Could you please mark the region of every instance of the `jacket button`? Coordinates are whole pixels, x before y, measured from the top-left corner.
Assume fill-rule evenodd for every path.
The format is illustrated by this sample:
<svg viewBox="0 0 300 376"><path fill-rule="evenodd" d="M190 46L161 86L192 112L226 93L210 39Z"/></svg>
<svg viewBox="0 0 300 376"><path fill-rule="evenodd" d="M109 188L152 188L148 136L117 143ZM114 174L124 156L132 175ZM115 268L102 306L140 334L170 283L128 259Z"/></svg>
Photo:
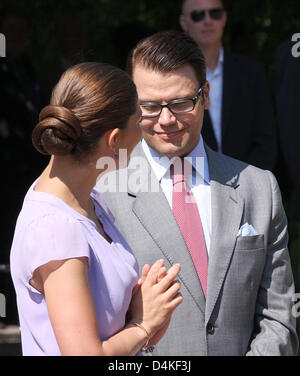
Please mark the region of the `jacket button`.
<svg viewBox="0 0 300 376"><path fill-rule="evenodd" d="M213 324L209 323L207 325L207 333L212 335L213 333L214 335L215 328Z"/></svg>

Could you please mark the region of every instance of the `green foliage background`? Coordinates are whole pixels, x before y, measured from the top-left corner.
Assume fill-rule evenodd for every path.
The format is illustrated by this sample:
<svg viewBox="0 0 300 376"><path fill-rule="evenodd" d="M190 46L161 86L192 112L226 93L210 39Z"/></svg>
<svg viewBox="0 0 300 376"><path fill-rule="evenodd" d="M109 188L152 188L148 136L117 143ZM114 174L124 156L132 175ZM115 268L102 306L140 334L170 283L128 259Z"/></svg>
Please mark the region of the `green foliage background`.
<svg viewBox="0 0 300 376"><path fill-rule="evenodd" d="M137 23L146 30L153 31L168 29L179 29L178 20L181 8L182 0L83 0L79 1L69 0L54 1L36 0L20 0L13 2L26 8L33 21L33 30L29 48L37 64L49 62L55 57L55 19L59 16L62 20L64 16L80 13L84 16L88 26L88 57L120 65L120 60L118 56L118 44L114 38L116 31L124 25ZM268 69L272 69L275 50L279 44L286 39L290 39L293 34L300 31L300 0L224 0L225 6L229 14L229 18L224 40L227 47L255 58L265 63ZM12 4L12 0L2 0L1 4Z"/></svg>

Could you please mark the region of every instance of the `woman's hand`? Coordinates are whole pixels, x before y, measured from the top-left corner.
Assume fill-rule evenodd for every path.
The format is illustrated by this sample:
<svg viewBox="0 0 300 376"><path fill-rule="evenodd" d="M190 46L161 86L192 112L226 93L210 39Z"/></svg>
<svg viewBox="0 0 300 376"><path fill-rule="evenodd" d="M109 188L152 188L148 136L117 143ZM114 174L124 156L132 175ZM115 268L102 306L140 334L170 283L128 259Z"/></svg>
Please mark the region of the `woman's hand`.
<svg viewBox="0 0 300 376"><path fill-rule="evenodd" d="M162 339L166 332L169 326L171 319L171 315L170 317L167 321L156 333L151 339L150 343L151 345L155 345ZM167 271L165 267L162 267L160 270L158 277L158 283L167 273ZM141 277L140 281L142 284L143 279ZM150 265L148 270L149 272L150 267Z"/></svg>
<svg viewBox="0 0 300 376"><path fill-rule="evenodd" d="M167 272L165 268L163 260L157 260L150 269L149 265L144 265L141 278L138 284L139 288L135 289L135 293L132 298L130 309L130 321L133 323L138 323L143 325L147 330L151 338L162 328L166 325L165 331L170 320L171 315L176 307L182 302L182 297L179 293L180 287L180 283L175 280L180 270L180 265L178 264L173 265Z"/></svg>
<svg viewBox="0 0 300 376"><path fill-rule="evenodd" d="M150 268L151 268L149 264L145 264L142 270L141 277L138 281L136 285L134 287L132 293L132 297L138 291L145 280L149 272Z"/></svg>

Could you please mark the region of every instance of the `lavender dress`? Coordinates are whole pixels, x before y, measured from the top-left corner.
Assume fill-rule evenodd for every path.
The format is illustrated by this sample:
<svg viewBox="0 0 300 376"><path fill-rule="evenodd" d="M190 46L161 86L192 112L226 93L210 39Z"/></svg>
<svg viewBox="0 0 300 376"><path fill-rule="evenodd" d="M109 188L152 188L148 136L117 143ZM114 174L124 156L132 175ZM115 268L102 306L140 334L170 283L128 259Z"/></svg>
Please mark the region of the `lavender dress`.
<svg viewBox="0 0 300 376"><path fill-rule="evenodd" d="M40 266L52 260L60 260L78 257L87 257L89 261L89 281L97 314L100 339L104 340L118 332L124 327L126 314L131 298L132 290L138 279L138 267L137 262L130 248L113 223L114 218L98 192L93 191L91 197L94 203L96 214L103 225L105 231L112 240L111 244L104 239L93 222L70 207L62 200L50 194L34 191L35 182L29 190L25 198L23 206L17 221L11 252L11 271L17 297L17 301L20 323L23 355L61 355L50 321L44 296L29 284L34 271Z"/></svg>

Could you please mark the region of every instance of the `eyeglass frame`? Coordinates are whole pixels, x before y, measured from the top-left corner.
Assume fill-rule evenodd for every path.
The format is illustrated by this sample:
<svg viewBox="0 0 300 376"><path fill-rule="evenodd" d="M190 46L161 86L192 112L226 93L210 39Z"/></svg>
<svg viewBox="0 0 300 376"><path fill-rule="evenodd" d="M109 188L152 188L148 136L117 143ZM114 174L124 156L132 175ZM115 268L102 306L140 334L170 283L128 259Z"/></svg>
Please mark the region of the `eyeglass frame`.
<svg viewBox="0 0 300 376"><path fill-rule="evenodd" d="M202 9L195 9L192 11L191 11L189 15L191 19L194 23L202 22L205 18L208 12L210 18L214 20L220 20L224 14L225 10L225 9L221 7L216 7L218 8ZM211 12L216 11L216 10L221 11L221 15L220 18L215 18L211 16ZM198 20L194 20L192 14L196 13L197 14L202 13L203 11L203 18L202 18Z"/></svg>
<svg viewBox="0 0 300 376"><path fill-rule="evenodd" d="M156 102L141 102L139 103L140 107L148 105L159 105L160 107L160 111L158 114L152 115L141 115L142 118L153 118L161 115L163 108L167 107L169 111L173 114L179 114L192 112L194 109L198 100L199 100L201 93L203 93L203 84L199 89L195 97L193 98L182 98L173 100L165 104L163 104ZM188 100L193 102L193 107L191 110L185 111L181 111L177 112L172 110L169 106L170 105L183 102Z"/></svg>

